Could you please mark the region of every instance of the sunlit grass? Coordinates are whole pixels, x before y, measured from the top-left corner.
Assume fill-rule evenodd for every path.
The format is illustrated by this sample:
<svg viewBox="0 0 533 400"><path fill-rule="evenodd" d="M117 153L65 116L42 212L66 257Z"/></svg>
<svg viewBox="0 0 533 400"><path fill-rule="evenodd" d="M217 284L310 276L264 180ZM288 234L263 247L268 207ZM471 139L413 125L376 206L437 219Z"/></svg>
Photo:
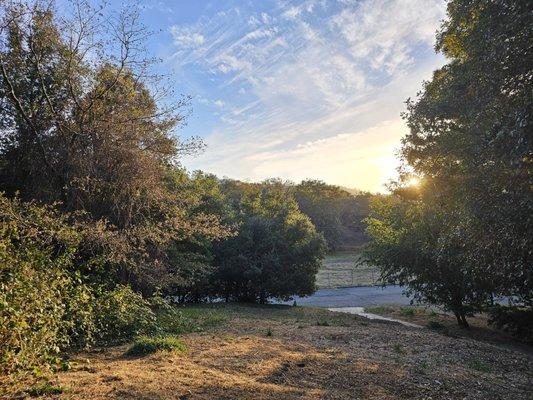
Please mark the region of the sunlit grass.
<svg viewBox="0 0 533 400"><path fill-rule="evenodd" d="M150 337L146 336L138 337L126 353L128 356L138 356L150 354L159 351L177 352L182 353L186 351L186 346L180 339L174 336Z"/></svg>

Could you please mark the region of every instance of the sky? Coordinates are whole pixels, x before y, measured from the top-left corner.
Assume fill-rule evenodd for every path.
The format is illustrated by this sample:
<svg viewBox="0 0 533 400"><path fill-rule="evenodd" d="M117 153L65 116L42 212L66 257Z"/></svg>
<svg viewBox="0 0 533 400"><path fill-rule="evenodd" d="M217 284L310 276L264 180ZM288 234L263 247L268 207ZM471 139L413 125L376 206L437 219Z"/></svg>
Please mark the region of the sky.
<svg viewBox="0 0 533 400"><path fill-rule="evenodd" d="M148 42L148 51L162 60L161 68L170 74L177 91L192 96L191 113L186 126L178 132L183 136L200 136L208 147L202 154L183 159L183 164L190 170L198 169L232 178L255 181L273 177L298 181L309 178L319 179L329 183L374 192L385 191L384 184L395 177L398 160L396 154L407 128L400 115L408 97L415 97L422 85L445 60L434 52L435 33L445 15L445 0L237 0L233 1L169 0L144 0L140 6L142 22L157 33Z"/></svg>

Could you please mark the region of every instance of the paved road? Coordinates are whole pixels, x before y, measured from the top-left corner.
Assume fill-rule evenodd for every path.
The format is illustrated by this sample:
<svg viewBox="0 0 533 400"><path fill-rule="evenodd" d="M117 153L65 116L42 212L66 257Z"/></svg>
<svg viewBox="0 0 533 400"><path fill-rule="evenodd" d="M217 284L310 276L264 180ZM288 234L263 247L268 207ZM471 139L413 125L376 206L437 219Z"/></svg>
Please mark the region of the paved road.
<svg viewBox="0 0 533 400"><path fill-rule="evenodd" d="M410 304L410 299L402 294L403 290L400 286L391 285L383 288L378 286L364 287L356 287L333 289L321 289L311 296L303 298L296 297L297 305L308 306L331 308L336 307L367 307L393 304L406 305ZM291 301L284 304L292 304L292 301Z"/></svg>

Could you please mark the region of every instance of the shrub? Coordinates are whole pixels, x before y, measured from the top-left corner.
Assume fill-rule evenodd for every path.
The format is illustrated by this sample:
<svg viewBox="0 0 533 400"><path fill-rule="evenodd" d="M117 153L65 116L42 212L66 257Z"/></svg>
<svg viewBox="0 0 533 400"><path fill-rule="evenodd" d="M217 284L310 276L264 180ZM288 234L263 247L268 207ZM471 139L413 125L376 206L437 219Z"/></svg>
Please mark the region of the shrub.
<svg viewBox="0 0 533 400"><path fill-rule="evenodd" d="M514 307L494 306L489 311L489 324L505 331L509 333L518 340L528 343L533 344L533 309Z"/></svg>
<svg viewBox="0 0 533 400"><path fill-rule="evenodd" d="M57 356L62 350L74 346L82 346L90 342L94 329L91 316L91 307L92 295L89 287L82 283L79 275L73 268L73 258L79 238L75 230L69 227L61 217L50 207L39 207L31 203L22 203L16 199L9 200L0 194L0 336L2 343L0 347L0 372L7 374L19 370L28 370L43 364L57 361Z"/></svg>
<svg viewBox="0 0 533 400"><path fill-rule="evenodd" d="M156 315L150 307L150 302L145 299L139 294L135 292L128 286L118 285L114 290L102 292L96 301L95 310L95 324L97 332L97 343L105 345L123 343L139 335L154 333L157 329L157 324Z"/></svg>
<svg viewBox="0 0 533 400"><path fill-rule="evenodd" d="M318 233L308 217L301 213L296 202L287 188L279 181L268 181L261 184L242 185L236 207L238 217L235 222L239 224L239 234L214 246L215 282L216 294L228 300L265 303L271 298L290 300L294 295L303 296L312 294L315 289L315 276L321 264L325 249L324 237Z"/></svg>
<svg viewBox="0 0 533 400"><path fill-rule="evenodd" d="M442 330L446 327L441 323L437 321L431 320L426 325L428 329L435 330L440 331L438 330Z"/></svg>
<svg viewBox="0 0 533 400"><path fill-rule="evenodd" d="M28 394L33 397L37 397L49 395L58 395L64 392L64 388L60 386L55 386L48 382L47 382L34 387L33 387L28 390Z"/></svg>
<svg viewBox="0 0 533 400"><path fill-rule="evenodd" d="M69 349L89 347L96 341L100 344L120 343L136 336L155 332L156 316L150 307L160 310L164 304L152 304L126 286L117 286L113 291L103 287L98 288L85 282L76 264L81 235L51 206L44 207L9 199L0 194L0 374L7 374L27 371L38 372L45 366L62 368L61 353Z"/></svg>
<svg viewBox="0 0 533 400"><path fill-rule="evenodd" d="M175 336L165 336L150 338L152 337L142 336L138 338L126 353L128 356L138 356L150 354L159 351L174 351L182 353L186 351L186 347L184 343Z"/></svg>
<svg viewBox="0 0 533 400"><path fill-rule="evenodd" d="M415 315L416 311L414 308L410 307L403 307L402 309L401 307L400 314L403 316L409 317L413 317Z"/></svg>

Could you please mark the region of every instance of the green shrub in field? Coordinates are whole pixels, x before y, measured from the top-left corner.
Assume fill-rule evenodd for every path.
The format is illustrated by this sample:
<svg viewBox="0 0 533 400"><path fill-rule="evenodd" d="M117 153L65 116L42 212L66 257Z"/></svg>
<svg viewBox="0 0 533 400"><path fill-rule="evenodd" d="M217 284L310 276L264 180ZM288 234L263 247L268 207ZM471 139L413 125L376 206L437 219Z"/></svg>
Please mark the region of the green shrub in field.
<svg viewBox="0 0 533 400"><path fill-rule="evenodd" d="M76 265L80 240L80 232L67 223L66 219L51 207L44 207L9 199L0 194L0 374L11 374L17 371L39 371L43 366L50 365L61 369L61 353L69 349L87 347L94 343L105 344L122 342L143 334L155 333L156 329L156 314L151 307L161 312L161 305L152 304L126 286L118 286L111 290L96 287L85 282ZM171 306L166 305L168 314Z"/></svg>
<svg viewBox="0 0 533 400"><path fill-rule="evenodd" d="M416 311L414 308L410 307L402 307L400 311L401 316L412 317L415 315Z"/></svg>
<svg viewBox="0 0 533 400"><path fill-rule="evenodd" d="M517 339L526 343L533 344L533 309L524 307L510 307L495 305L489 311L489 324L507 332Z"/></svg>
<svg viewBox="0 0 533 400"><path fill-rule="evenodd" d="M82 346L90 342L94 329L92 321L92 295L89 287L82 283L79 275L73 268L73 259L80 236L50 207L39 207L30 203L22 203L17 200L9 200L0 194L0 373L6 374L19 370L27 370L51 361L55 362L61 350L74 346Z"/></svg>
<svg viewBox="0 0 533 400"><path fill-rule="evenodd" d="M96 302L95 311L95 324L97 332L97 341L101 344L116 344L125 342L139 335L154 333L157 329L157 322L156 315L150 307L150 303L140 295L127 286L118 285L113 291L102 292Z"/></svg>
<svg viewBox="0 0 533 400"><path fill-rule="evenodd" d="M63 387L59 386L52 385L51 383L47 382L36 386L35 386L31 388L27 391L30 396L35 397L50 395L57 395L62 393L66 390Z"/></svg>
<svg viewBox="0 0 533 400"><path fill-rule="evenodd" d="M441 323L437 321L433 320L431 320L427 323L426 327L432 330L441 330L445 329L445 326Z"/></svg>
<svg viewBox="0 0 533 400"><path fill-rule="evenodd" d="M138 356L150 354L159 351L168 351L185 352L186 348L185 344L175 336L166 336L152 337L142 336L135 340L135 341L126 354L132 356Z"/></svg>

